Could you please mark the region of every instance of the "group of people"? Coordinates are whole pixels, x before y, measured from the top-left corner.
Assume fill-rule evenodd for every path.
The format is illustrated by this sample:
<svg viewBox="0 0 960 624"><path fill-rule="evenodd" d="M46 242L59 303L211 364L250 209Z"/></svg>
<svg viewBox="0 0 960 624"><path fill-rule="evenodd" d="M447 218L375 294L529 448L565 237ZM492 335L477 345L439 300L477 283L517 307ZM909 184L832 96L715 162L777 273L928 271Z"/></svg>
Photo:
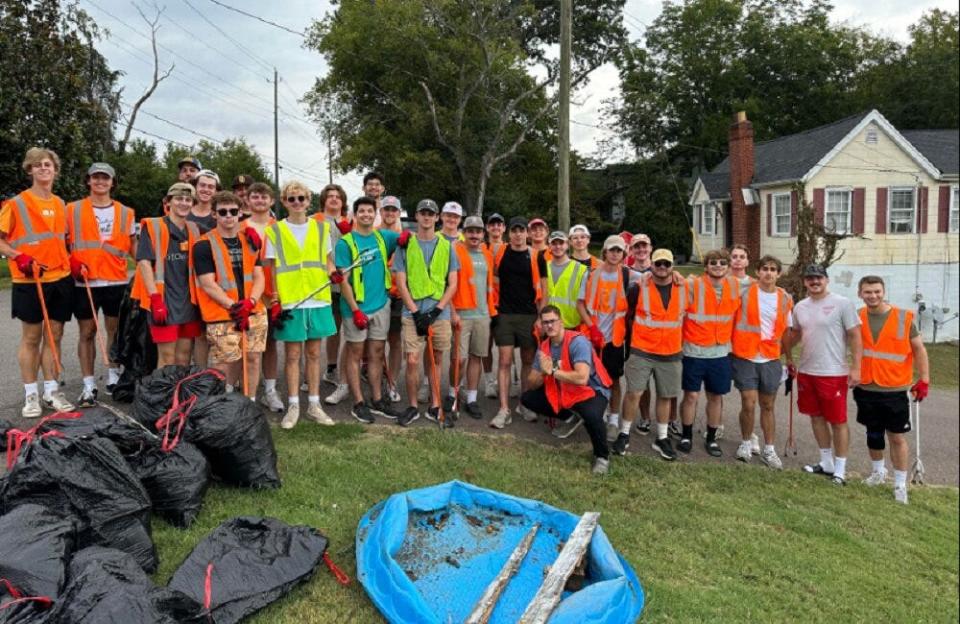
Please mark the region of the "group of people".
<svg viewBox="0 0 960 624"><path fill-rule="evenodd" d="M775 401L780 384L797 382L799 412L809 415L821 458L803 469L845 484L848 446L847 389L852 387L873 465L868 485L885 482L884 442L890 441L896 500L905 503L911 397L918 402L927 395L929 375L926 353L911 312L886 304L883 279L869 275L860 280L861 311L848 299L829 292L827 272L815 263L802 272L807 297L796 304L777 283L784 267L769 254L754 263L756 277L747 276L750 259L744 245L707 252L702 275L685 277L676 271L670 249L654 249L649 235L623 233L605 238L598 258L590 253L591 232L584 224L553 232L542 218L465 215L461 204L424 199L415 204L413 229L404 229L402 201L386 192L383 175L372 171L363 178L363 194L349 205L343 188L333 183L320 190L317 213L308 214L313 194L303 182L287 182L279 192L286 218L275 218L273 188L240 175L225 192L218 176L190 156L179 163L179 177L163 197L161 215L136 221L133 211L110 197L118 178L109 163L92 163L86 174L89 196L66 205L52 190L61 165L53 150L32 147L22 163L32 186L3 204L0 214L0 252L8 258L13 283L12 314L23 325L18 357L25 390L24 418L96 404L99 391L94 373L99 311L111 344L128 278L128 258L137 263L131 293L146 315L160 365L193 363L222 370L229 386L283 415L279 426L291 430L301 418L300 393L307 391L306 417L325 426L334 424L321 405L321 382L333 384L326 405L352 400L351 415L364 424L386 417L405 427L422 417L450 427L460 413L483 419L479 391L499 403L488 424L500 430L510 425L514 414L530 423L546 417L555 436L565 439L582 426L591 440L594 473L607 473L611 455L625 455L633 434L652 437L652 447L664 461L692 451L699 394L706 393L705 453L721 457L722 401L735 385L741 397L739 460L749 462L756 454L769 468L783 468L776 451ZM74 403L58 387L61 336L72 315L78 318L83 389ZM278 343L283 343L286 401L278 394ZM119 364L108 363L106 391L120 378ZM762 444L754 432L758 404ZM404 368L405 403L397 381ZM792 354L797 344L803 349L796 366ZM449 368L446 394L440 376Z"/></svg>

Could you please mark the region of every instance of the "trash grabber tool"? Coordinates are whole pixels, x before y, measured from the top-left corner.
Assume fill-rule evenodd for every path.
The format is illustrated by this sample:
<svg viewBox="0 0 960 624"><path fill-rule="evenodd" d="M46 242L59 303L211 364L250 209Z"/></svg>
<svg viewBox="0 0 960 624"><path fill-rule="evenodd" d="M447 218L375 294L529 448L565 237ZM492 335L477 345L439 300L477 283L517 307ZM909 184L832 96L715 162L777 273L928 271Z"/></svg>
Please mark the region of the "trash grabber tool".
<svg viewBox="0 0 960 624"><path fill-rule="evenodd" d="M438 415L437 422L442 432L446 425L446 420L440 397L440 383L436 360L433 348L433 328L431 325L427 332L426 348L428 353L428 360L430 368L430 379L432 402L432 407L436 407L438 411Z"/></svg>
<svg viewBox="0 0 960 624"><path fill-rule="evenodd" d="M925 469L921 459L920 424L920 401L911 401L915 407L915 428L914 428L916 439L916 456L912 468L912 483L919 485L924 484L924 479Z"/></svg>
<svg viewBox="0 0 960 624"><path fill-rule="evenodd" d="M461 325L454 326L452 337L453 342L452 347L453 359L452 363L453 369L453 379L452 386L454 390L454 400L450 415L453 420L457 420L459 416L460 377L461 373L460 352L460 347Z"/></svg>
<svg viewBox="0 0 960 624"><path fill-rule="evenodd" d="M244 329L240 329L240 342L242 369L242 388L244 396L248 396L248 371L247 352L248 346L247 331Z"/></svg>
<svg viewBox="0 0 960 624"><path fill-rule="evenodd" d="M797 456L798 452L795 441L793 423L794 425L794 399L792 379L788 379L788 389L787 394L789 408L788 413L788 435L784 450L784 454L785 456L792 452L793 456Z"/></svg>
<svg viewBox="0 0 960 624"><path fill-rule="evenodd" d="M92 292L87 275L84 273L83 277L87 296L95 326L97 342L101 353L104 365L108 367L110 363L107 352L104 334L100 325L97 311L93 301Z"/></svg>
<svg viewBox="0 0 960 624"><path fill-rule="evenodd" d="M55 369L54 376L58 380L63 369L53 334L48 312L39 275L35 273L34 278L41 307L43 321L49 346L53 356Z"/></svg>
<svg viewBox="0 0 960 624"><path fill-rule="evenodd" d="M349 265L339 271L345 274L349 271L359 266L365 265L371 262L375 256L372 251L366 251L358 255L357 259ZM295 304L292 308L285 311L288 312L295 310L324 290L332 285L332 281L329 280L309 294L303 299Z"/></svg>

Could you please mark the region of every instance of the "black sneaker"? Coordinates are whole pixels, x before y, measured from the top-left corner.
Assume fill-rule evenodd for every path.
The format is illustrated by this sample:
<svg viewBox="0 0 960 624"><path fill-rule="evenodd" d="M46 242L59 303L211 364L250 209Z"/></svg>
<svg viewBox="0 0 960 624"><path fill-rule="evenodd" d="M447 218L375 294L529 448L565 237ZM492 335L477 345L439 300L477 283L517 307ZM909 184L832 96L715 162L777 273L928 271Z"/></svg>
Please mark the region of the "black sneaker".
<svg viewBox="0 0 960 624"><path fill-rule="evenodd" d="M651 422L646 419L641 419L637 421L635 426L636 430L642 435L647 435L651 430Z"/></svg>
<svg viewBox="0 0 960 624"><path fill-rule="evenodd" d="M678 450L687 454L691 453L692 447L692 440L684 438L678 442L677 449Z"/></svg>
<svg viewBox="0 0 960 624"><path fill-rule="evenodd" d="M371 424L375 422L375 418L367 404L363 402L355 403L350 414L357 420L366 424Z"/></svg>
<svg viewBox="0 0 960 624"><path fill-rule="evenodd" d="M112 396L117 384L108 384L105 386L105 390L108 395Z"/></svg>
<svg viewBox="0 0 960 624"><path fill-rule="evenodd" d="M482 418L482 411L480 407L476 401L465 404L465 410L469 416L475 419L479 419Z"/></svg>
<svg viewBox="0 0 960 624"><path fill-rule="evenodd" d="M674 437L679 439L683 437L682 435L682 431L677 421L670 421L668 428L668 437Z"/></svg>
<svg viewBox="0 0 960 624"><path fill-rule="evenodd" d="M440 414L439 408L435 407L429 407L424 415L427 420L439 424L440 422L439 414ZM444 417L443 426L446 428L452 428L454 425L454 420L451 416L450 412L444 411Z"/></svg>
<svg viewBox="0 0 960 624"><path fill-rule="evenodd" d="M723 454L722 450L718 443L714 440L712 441L705 441L705 448L708 454L714 457L721 457Z"/></svg>
<svg viewBox="0 0 960 624"><path fill-rule="evenodd" d="M455 397L450 396L444 397L442 405L445 414L450 414L453 410L455 401Z"/></svg>
<svg viewBox="0 0 960 624"><path fill-rule="evenodd" d="M629 447L629 434L623 433L619 433L611 448L611 452L622 456L626 454L626 451Z"/></svg>
<svg viewBox="0 0 960 624"><path fill-rule="evenodd" d="M394 420L397 419L398 415L387 400L380 398L382 399L373 401L370 405L370 410L374 415L378 415L388 419Z"/></svg>
<svg viewBox="0 0 960 624"><path fill-rule="evenodd" d="M657 451L662 458L667 461L676 461L677 455L673 448L671 443L668 438L667 438L657 440L653 443L652 448Z"/></svg>
<svg viewBox="0 0 960 624"><path fill-rule="evenodd" d="M78 407L88 408L97 406L97 396L98 390L95 388L91 390L84 390L78 398L76 405Z"/></svg>
<svg viewBox="0 0 960 624"><path fill-rule="evenodd" d="M418 419L420 415L418 408L410 405L397 419L397 423L401 426L406 427Z"/></svg>

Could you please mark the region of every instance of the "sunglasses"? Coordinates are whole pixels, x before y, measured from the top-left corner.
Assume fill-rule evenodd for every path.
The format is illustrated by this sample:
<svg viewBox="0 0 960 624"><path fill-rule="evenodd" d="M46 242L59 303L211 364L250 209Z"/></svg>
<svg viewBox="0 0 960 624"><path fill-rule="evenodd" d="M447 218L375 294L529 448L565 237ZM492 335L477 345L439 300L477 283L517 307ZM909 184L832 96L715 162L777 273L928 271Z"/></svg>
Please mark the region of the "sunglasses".
<svg viewBox="0 0 960 624"><path fill-rule="evenodd" d="M550 326L559 322L561 320L558 318L554 319L541 319L541 322L540 320L542 326Z"/></svg>
<svg viewBox="0 0 960 624"><path fill-rule="evenodd" d="M300 202L301 203L306 201L307 197L304 195L299 195L295 196L288 196L284 199L289 203L296 203Z"/></svg>
<svg viewBox="0 0 960 624"><path fill-rule="evenodd" d="M653 263L654 266L660 268L668 268L672 266L672 262L664 260L660 260Z"/></svg>
<svg viewBox="0 0 960 624"><path fill-rule="evenodd" d="M708 263L709 266L726 266L730 263L726 260L725 260L719 259L721 260L710 260Z"/></svg>
<svg viewBox="0 0 960 624"><path fill-rule="evenodd" d="M221 217L232 216L237 216L241 213L239 208L227 209L217 209L216 214Z"/></svg>

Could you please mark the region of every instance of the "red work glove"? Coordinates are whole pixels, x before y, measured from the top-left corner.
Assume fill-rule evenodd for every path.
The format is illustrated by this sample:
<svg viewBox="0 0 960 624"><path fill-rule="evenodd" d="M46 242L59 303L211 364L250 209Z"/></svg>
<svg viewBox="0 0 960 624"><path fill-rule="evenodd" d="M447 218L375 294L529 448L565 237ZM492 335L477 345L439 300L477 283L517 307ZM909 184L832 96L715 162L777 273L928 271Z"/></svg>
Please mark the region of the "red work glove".
<svg viewBox="0 0 960 624"><path fill-rule="evenodd" d="M239 317L235 319L234 327L237 331L244 332L249 329L249 317Z"/></svg>
<svg viewBox="0 0 960 624"><path fill-rule="evenodd" d="M232 305L229 309L231 319L236 321L248 319L254 308L255 304L254 299L244 299Z"/></svg>
<svg viewBox="0 0 960 624"><path fill-rule="evenodd" d="M27 254L21 253L14 257L14 261L20 271L29 277L33 277L33 268L36 263L35 259Z"/></svg>
<svg viewBox="0 0 960 624"><path fill-rule="evenodd" d="M269 318L270 322L274 324L279 321L283 312L282 306L279 301L277 301L270 305L269 312Z"/></svg>
<svg viewBox="0 0 960 624"><path fill-rule="evenodd" d="M70 264L70 270L73 278L78 282L83 281L88 271L88 267L74 256L70 256L69 260Z"/></svg>
<svg viewBox="0 0 960 624"><path fill-rule="evenodd" d="M262 246L262 238L256 229L251 226L247 226L243 232L249 243L254 250L254 251L259 252Z"/></svg>
<svg viewBox="0 0 960 624"><path fill-rule="evenodd" d="M916 401L919 402L928 396L929 390L929 383L921 380L912 386L910 391Z"/></svg>
<svg viewBox="0 0 960 624"><path fill-rule="evenodd" d="M334 284L340 284L345 280L343 272L339 270L335 270L334 272L330 274L330 281Z"/></svg>
<svg viewBox="0 0 960 624"><path fill-rule="evenodd" d="M408 244L411 234L410 230L404 230L400 235L398 239L398 246L402 248L406 248Z"/></svg>
<svg viewBox="0 0 960 624"><path fill-rule="evenodd" d="M346 220L336 222L337 227L341 234L346 234L352 232L352 223Z"/></svg>
<svg viewBox="0 0 960 624"><path fill-rule="evenodd" d="M367 328L369 323L369 320L367 316L363 311L358 308L352 312L353 322L357 329L363 330Z"/></svg>
<svg viewBox="0 0 960 624"><path fill-rule="evenodd" d="M589 331L589 338L594 348L598 351L602 350L605 340L603 334L597 324L595 324L590 326Z"/></svg>
<svg viewBox="0 0 960 624"><path fill-rule="evenodd" d="M787 368L788 377L792 378L796 378L797 376L797 371L798 373L796 366L793 364L789 364L788 363Z"/></svg>
<svg viewBox="0 0 960 624"><path fill-rule="evenodd" d="M168 317L168 310L161 293L155 293L150 296L150 307L153 320L155 325L165 325Z"/></svg>

